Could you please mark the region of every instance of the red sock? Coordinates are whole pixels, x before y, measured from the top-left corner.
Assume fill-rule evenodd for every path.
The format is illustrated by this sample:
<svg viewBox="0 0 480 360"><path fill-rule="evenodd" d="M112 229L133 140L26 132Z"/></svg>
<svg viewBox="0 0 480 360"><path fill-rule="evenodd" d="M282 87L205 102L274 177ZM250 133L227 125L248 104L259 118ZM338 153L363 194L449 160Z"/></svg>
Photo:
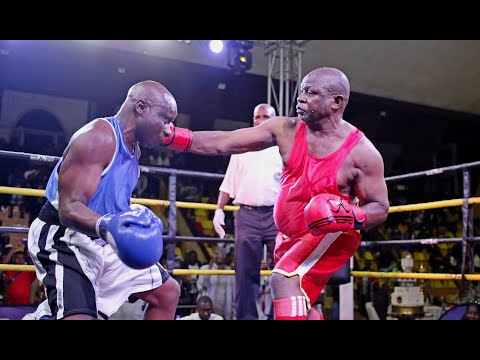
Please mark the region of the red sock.
<svg viewBox="0 0 480 360"><path fill-rule="evenodd" d="M275 300L273 300L274 312L274 320L306 320L307 318L306 300L304 296L290 296L292 297Z"/></svg>
<svg viewBox="0 0 480 360"><path fill-rule="evenodd" d="M308 315L308 320L324 320L324 319L323 315L319 312L312 306L310 310L309 317Z"/></svg>

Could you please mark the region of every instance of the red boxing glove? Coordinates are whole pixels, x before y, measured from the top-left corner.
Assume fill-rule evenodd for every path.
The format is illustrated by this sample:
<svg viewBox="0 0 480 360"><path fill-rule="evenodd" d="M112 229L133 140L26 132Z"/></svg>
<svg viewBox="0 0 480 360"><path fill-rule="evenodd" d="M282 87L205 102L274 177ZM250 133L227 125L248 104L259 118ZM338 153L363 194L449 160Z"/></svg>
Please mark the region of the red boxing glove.
<svg viewBox="0 0 480 360"><path fill-rule="evenodd" d="M350 204L337 195L323 193L312 198L304 210L304 214L310 233L316 236L326 233L341 231L347 231L351 229L361 229L365 227L367 222L367 216L364 210L357 206Z"/></svg>
<svg viewBox="0 0 480 360"><path fill-rule="evenodd" d="M172 123L169 124L171 132L171 135L165 138L164 146L174 150L183 152L189 150L191 146L193 138L193 134L191 130L188 129L175 127Z"/></svg>

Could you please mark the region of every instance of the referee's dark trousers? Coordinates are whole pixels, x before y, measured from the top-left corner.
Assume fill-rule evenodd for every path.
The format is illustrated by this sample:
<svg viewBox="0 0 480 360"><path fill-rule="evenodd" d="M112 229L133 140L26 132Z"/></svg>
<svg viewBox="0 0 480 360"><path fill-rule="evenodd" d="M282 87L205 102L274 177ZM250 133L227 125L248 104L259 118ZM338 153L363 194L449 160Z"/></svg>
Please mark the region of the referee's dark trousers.
<svg viewBox="0 0 480 360"><path fill-rule="evenodd" d="M273 262L273 253L275 245L275 239L278 233L273 217L273 206L265 206L257 207L253 206L241 205L239 210L235 213L235 268L236 290L236 316L237 320L258 320L258 314L256 304L260 288L260 269L264 251L264 244L267 244L267 262Z"/></svg>

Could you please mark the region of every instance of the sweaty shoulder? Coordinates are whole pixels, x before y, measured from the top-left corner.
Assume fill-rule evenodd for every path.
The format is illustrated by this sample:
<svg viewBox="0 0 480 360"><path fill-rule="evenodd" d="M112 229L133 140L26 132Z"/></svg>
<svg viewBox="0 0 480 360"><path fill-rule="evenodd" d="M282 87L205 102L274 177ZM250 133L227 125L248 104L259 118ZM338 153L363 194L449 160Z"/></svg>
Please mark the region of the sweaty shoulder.
<svg viewBox="0 0 480 360"><path fill-rule="evenodd" d="M77 131L72 137L72 139L64 154L64 158L73 151L75 153L75 157L79 156L84 157L90 161L95 162L102 162L109 163L113 156L116 148L116 138L112 127L109 122L101 118L92 121Z"/></svg>
<svg viewBox="0 0 480 360"><path fill-rule="evenodd" d="M96 136L105 138L103 140L113 143L115 146L116 142L116 138L115 131L113 126L107 119L103 118L99 118L94 120L92 129L95 135Z"/></svg>
<svg viewBox="0 0 480 360"><path fill-rule="evenodd" d="M301 120L298 118L294 117L276 116L264 122L262 125L266 125L271 127L272 131L278 139L279 135L281 137L296 131L298 125Z"/></svg>
<svg viewBox="0 0 480 360"><path fill-rule="evenodd" d="M367 170L370 168L379 166L383 168L383 159L380 153L372 143L365 135L359 141L357 145L352 150L352 156L355 166L363 170Z"/></svg>
<svg viewBox="0 0 480 360"><path fill-rule="evenodd" d="M296 128L297 124L302 120L298 119L300 118L294 117L276 116L264 122L265 124L268 123L277 128L287 128L285 129L292 128Z"/></svg>
<svg viewBox="0 0 480 360"><path fill-rule="evenodd" d="M281 157L284 165L287 163L293 146L296 134L297 129L301 121L298 117L291 117L277 116L266 121L259 126L269 123L268 125L271 126L271 132L274 136L275 140L275 144L278 146Z"/></svg>

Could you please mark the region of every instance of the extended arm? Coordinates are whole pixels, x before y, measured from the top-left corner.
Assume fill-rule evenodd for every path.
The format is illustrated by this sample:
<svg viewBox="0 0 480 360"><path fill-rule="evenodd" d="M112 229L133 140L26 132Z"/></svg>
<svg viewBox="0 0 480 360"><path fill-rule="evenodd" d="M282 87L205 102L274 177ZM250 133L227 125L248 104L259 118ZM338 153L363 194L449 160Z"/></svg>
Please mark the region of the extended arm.
<svg viewBox="0 0 480 360"><path fill-rule="evenodd" d="M263 124L255 127L239 129L234 131L199 131L193 133L193 141L190 150L192 152L204 155L222 155L242 153L252 151L258 151L276 145L274 136L269 126L262 127Z"/></svg>
<svg viewBox="0 0 480 360"><path fill-rule="evenodd" d="M276 136L277 129L281 126L282 118L276 117L268 120L258 126L240 129L232 131L197 131L192 133L188 130L180 128L172 128L172 136L165 139L165 146L180 151L188 151L199 154L206 155L227 155L261 150L272 146L277 145Z"/></svg>

